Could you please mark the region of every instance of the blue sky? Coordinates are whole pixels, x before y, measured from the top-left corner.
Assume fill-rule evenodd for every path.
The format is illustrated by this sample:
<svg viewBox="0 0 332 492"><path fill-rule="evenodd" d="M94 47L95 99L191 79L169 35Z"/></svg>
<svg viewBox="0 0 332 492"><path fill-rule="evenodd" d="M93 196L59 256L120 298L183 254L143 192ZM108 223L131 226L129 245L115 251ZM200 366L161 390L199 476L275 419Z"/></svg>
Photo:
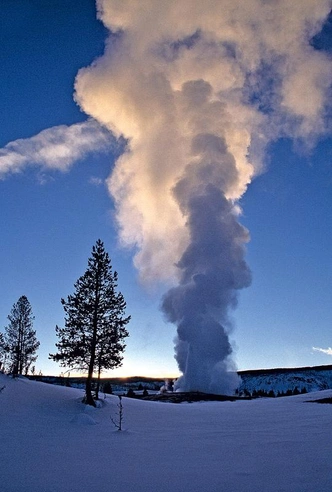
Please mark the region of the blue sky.
<svg viewBox="0 0 332 492"><path fill-rule="evenodd" d="M114 166L114 154L121 150L114 144L83 155L64 171L36 165L31 160L16 173L5 173L0 183L0 220L2 236L0 316L3 328L12 305L22 295L26 295L31 303L35 317L35 328L41 344L36 368L46 374L59 374L62 369L48 359L48 353L54 351L55 325L63 323L63 310L59 300L73 292L73 284L85 270L92 246L99 237L103 240L119 276L119 286L126 299L128 313L133 317L129 327L130 336L122 369L113 371L113 375L174 375L179 373L173 354L173 339L177 329L165 321L159 309L161 295L166 289L165 284L143 286L133 265L133 249L120 247L114 215L114 203L104 183ZM331 346L332 304L332 264L330 255L332 238L332 139L326 131L310 151L294 147L292 140L284 137L269 143L264 155L265 171L254 178L240 201L243 212L240 222L249 229L251 239L247 246L246 260L253 274L253 284L239 293L239 305L232 315L234 329L230 336L235 348L235 360L239 369L300 366L332 363L331 356L312 347L327 349ZM97 18L93 0L80 0L79 9L75 2L31 0L17 2L0 1L3 24L1 31L0 116L1 120L0 147L20 139L29 139L44 130L61 125L71 125L85 122L89 118L74 101L74 81L79 69L90 65L95 58L102 55L108 31ZM326 29L321 42L324 49L330 44L331 33Z"/></svg>

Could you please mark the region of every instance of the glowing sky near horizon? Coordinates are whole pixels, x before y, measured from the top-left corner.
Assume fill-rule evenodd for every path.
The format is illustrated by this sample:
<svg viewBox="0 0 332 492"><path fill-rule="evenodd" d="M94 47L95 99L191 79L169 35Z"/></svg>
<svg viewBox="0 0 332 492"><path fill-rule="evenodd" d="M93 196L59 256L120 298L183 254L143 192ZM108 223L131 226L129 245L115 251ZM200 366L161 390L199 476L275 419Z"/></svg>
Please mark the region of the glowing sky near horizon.
<svg viewBox="0 0 332 492"><path fill-rule="evenodd" d="M330 250L332 225L330 109L328 105L332 75L331 51L331 27L328 20L330 1L293 2L288 11L289 2L263 2L266 8L257 13L258 0L246 2L247 9L228 9L230 2L181 2L192 7L191 14L173 26L172 20L179 17L178 2L164 2L160 13L154 0L138 3L99 1L99 14L104 24L97 20L94 1L83 0L79 8L59 0L47 5L37 0L3 6L4 29L1 34L1 119L0 150L2 257L0 268L3 289L0 306L3 327L11 307L21 294L27 295L36 316L35 325L41 345L36 367L44 373L58 373L62 370L47 359L55 344L54 326L64 321L60 298L71 294L75 280L84 272L93 243L100 236L111 255L132 319L124 365L113 374L167 375L179 373L173 355L174 326L165 322L159 309L160 299L177 275L173 266L187 241L183 220L170 195L167 204L157 199L175 184L181 169L185 169L187 148L186 132L191 109L174 124L173 117L190 99L179 90L186 81L204 77L227 108L222 118L215 99L201 108L200 126L215 127L214 110L223 126L223 135L236 160L239 179L226 187L228 196L239 199L242 210L240 221L251 232L245 259L252 272L253 284L239 293L239 305L232 315L235 327L230 336L238 369L330 363L332 304L332 268ZM129 39L119 47L116 35L104 46L110 32L105 27L130 31ZM311 19L311 35L318 33L310 49L302 38L307 19ZM123 150L123 142L115 139L122 134L131 140L131 151L114 164ZM161 45L161 37L183 40L178 46ZM223 56L215 49L225 33ZM152 77L151 66L169 82ZM122 246L118 243L118 221L120 221ZM236 33L226 31L230 25L237 25ZM236 56L230 53L239 39ZM224 16L216 7L224 3ZM247 19L255 20L255 31ZM107 126L102 130L95 119ZM244 104L245 90L249 99Z"/></svg>

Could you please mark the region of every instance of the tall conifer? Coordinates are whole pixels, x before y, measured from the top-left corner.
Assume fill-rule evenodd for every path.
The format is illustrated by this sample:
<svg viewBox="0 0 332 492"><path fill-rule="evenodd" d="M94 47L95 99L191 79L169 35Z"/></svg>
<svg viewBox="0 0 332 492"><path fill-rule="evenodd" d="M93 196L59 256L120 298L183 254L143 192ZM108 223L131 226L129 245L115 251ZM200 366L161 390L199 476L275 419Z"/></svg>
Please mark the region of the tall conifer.
<svg viewBox="0 0 332 492"><path fill-rule="evenodd" d="M27 374L31 364L36 361L37 357L36 352L40 344L36 337L36 331L33 330L33 324L34 318L31 305L26 296L21 296L13 306L8 317L9 323L5 330L4 340L2 345L7 355L7 361L11 373L15 376L23 374Z"/></svg>
<svg viewBox="0 0 332 492"><path fill-rule="evenodd" d="M118 277L117 272L113 272L111 261L102 241L98 240L93 247L91 256L88 260L88 266L86 272L74 284L75 291L73 295L69 295L66 300L61 300L65 313L65 328L56 326L56 333L59 340L56 346L59 351L55 354L50 354L51 359L60 362L61 366L67 366L87 372L85 403L95 405L94 399L92 395L92 381L93 375L98 375L96 398L98 395L100 374L104 370L115 368L122 364L123 354L125 347L124 339L129 335L126 328L131 316L125 316L126 303L121 292L117 292L117 283Z"/></svg>

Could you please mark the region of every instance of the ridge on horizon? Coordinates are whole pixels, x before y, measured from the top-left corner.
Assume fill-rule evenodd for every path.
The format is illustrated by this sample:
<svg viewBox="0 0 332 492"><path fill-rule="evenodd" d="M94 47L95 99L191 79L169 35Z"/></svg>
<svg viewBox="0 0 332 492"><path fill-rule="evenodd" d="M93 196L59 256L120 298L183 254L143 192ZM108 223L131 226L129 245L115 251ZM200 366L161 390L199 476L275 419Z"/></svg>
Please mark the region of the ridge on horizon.
<svg viewBox="0 0 332 492"><path fill-rule="evenodd" d="M239 370L236 372L239 374L246 374L257 373L255 374L264 373L270 373L298 371L313 370L318 370L316 371L325 370L332 370L332 364L325 364L327 365L308 366L292 367L286 368L288 367L265 368L267 369L261 368L257 369Z"/></svg>

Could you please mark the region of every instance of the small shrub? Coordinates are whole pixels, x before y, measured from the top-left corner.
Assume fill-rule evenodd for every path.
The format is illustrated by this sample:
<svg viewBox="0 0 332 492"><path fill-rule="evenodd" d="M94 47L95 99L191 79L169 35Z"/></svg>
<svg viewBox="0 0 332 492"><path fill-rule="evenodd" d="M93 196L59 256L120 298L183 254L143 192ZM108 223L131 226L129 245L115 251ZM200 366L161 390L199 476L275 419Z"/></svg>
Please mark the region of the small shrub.
<svg viewBox="0 0 332 492"><path fill-rule="evenodd" d="M115 420L111 417L110 417L112 422L116 428L120 431L122 431L123 413L123 407L122 400L122 396L118 395L119 401L117 405L118 409L118 411L116 415L116 419Z"/></svg>

